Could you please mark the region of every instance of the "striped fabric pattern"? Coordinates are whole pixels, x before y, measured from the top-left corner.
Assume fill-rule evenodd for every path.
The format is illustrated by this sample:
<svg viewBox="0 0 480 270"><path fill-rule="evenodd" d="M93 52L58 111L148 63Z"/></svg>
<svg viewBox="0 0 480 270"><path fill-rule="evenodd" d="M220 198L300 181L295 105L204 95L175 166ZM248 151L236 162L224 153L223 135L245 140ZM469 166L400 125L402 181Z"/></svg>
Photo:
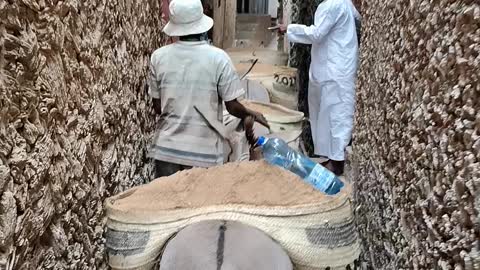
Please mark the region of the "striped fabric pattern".
<svg viewBox="0 0 480 270"><path fill-rule="evenodd" d="M195 167L210 167L224 163L224 140L211 124L212 122L218 126L223 126L223 119L224 101L230 101L242 96L244 91L240 84L238 76L230 59L224 51L209 45L205 42L184 42L180 41L161 48L155 51L151 58L149 81L149 92L152 98L161 100L162 111L155 136L148 155L153 159ZM198 113L197 109L201 111L203 115Z"/></svg>

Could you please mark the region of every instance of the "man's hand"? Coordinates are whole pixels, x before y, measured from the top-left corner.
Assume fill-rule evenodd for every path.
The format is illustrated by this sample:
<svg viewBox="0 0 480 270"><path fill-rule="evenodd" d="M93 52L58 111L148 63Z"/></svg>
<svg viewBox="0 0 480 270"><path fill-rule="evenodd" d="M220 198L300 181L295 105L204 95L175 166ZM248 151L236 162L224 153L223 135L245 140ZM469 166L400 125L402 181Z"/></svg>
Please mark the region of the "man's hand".
<svg viewBox="0 0 480 270"><path fill-rule="evenodd" d="M266 127L270 129L270 127L267 120L266 119L263 114L259 113L260 112L251 111L251 115L253 116L255 121Z"/></svg>
<svg viewBox="0 0 480 270"><path fill-rule="evenodd" d="M288 27L286 26L288 25L281 24L277 24L277 25L273 27L269 27L268 29L272 31L277 30L279 34L283 34L286 33Z"/></svg>
<svg viewBox="0 0 480 270"><path fill-rule="evenodd" d="M247 116L244 120L244 127L247 140L251 147L254 147L256 143L257 139L255 136L253 128L254 124L255 121L253 116Z"/></svg>

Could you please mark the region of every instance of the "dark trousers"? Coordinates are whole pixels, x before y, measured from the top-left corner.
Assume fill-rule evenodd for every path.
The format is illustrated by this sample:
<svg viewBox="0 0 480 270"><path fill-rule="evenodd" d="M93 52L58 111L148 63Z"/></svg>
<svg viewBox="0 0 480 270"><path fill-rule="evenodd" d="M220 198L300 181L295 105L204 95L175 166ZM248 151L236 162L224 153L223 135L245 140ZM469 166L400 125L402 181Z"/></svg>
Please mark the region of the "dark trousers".
<svg viewBox="0 0 480 270"><path fill-rule="evenodd" d="M155 178L165 177L170 176L180 171L189 169L193 168L191 166L187 166L178 164L155 160Z"/></svg>

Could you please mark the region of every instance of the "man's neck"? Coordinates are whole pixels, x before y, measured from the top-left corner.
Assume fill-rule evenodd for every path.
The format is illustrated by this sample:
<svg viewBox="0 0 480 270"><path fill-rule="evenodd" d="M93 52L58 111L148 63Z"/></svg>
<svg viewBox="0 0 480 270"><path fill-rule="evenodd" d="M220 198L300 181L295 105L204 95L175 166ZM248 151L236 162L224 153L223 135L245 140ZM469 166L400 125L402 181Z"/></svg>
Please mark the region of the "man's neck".
<svg viewBox="0 0 480 270"><path fill-rule="evenodd" d="M183 36L179 37L180 42L181 41L192 42L204 41L204 35L202 34L197 34L199 35L195 35Z"/></svg>

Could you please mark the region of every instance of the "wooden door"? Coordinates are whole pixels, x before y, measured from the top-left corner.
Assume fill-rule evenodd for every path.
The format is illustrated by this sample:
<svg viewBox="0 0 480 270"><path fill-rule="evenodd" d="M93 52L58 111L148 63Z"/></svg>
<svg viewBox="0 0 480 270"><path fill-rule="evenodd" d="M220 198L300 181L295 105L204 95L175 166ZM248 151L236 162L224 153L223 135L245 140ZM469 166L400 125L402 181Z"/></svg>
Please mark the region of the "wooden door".
<svg viewBox="0 0 480 270"><path fill-rule="evenodd" d="M236 1L232 0L214 0L214 25L213 42L215 46L225 49L233 47L235 40L235 36L236 14L237 5Z"/></svg>

